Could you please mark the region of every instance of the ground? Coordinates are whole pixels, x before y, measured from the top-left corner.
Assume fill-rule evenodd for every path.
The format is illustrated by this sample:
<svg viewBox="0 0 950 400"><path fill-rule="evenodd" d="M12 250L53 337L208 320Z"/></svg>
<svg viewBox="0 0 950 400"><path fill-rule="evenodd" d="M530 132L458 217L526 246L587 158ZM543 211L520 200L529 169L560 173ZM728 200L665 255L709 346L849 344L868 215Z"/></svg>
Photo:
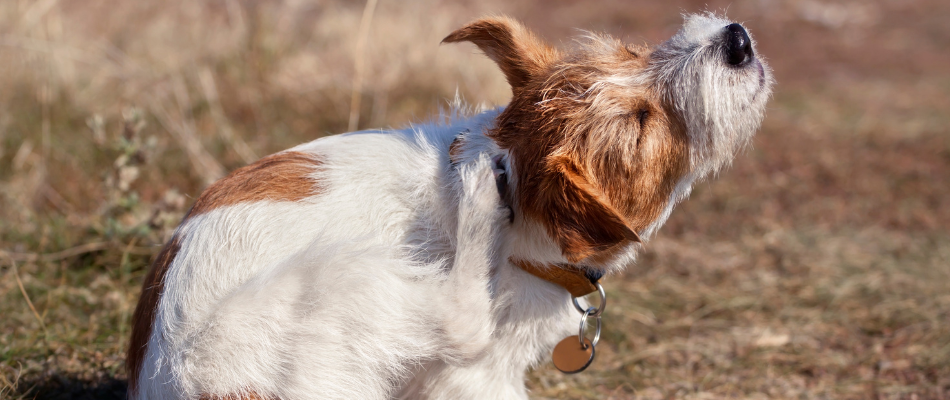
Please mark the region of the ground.
<svg viewBox="0 0 950 400"><path fill-rule="evenodd" d="M658 43L676 31L683 11L723 10L749 28L779 81L762 128L750 148L716 179L700 185L624 274L605 278L610 301L597 361L583 374L564 376L546 363L529 375L533 398L580 399L756 398L797 399L950 399L950 113L950 23L950 3L939 0L820 1L808 0L664 1L585 1L381 2L368 14L362 2L194 2L183 0L114 3L106 0L16 1L0 2L0 264L0 398L116 399L125 397L124 355L130 318L148 262L206 183L263 155L328 134L430 119L458 93L471 103L504 104L510 93L494 66L470 46L437 44L443 36L463 23L489 13L510 13L559 46L569 46L577 28L606 32L632 42Z"/></svg>

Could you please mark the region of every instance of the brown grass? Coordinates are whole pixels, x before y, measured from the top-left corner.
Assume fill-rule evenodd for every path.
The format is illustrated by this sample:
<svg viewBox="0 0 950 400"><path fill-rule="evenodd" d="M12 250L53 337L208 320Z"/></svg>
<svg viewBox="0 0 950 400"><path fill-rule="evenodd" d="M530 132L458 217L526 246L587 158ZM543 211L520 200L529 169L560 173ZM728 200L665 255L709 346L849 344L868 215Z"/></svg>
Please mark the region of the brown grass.
<svg viewBox="0 0 950 400"><path fill-rule="evenodd" d="M680 12L729 7L730 16L749 25L780 82L763 127L750 150L715 182L701 185L653 241L637 265L607 281L610 298L598 359L587 373L565 377L546 364L531 374L529 385L535 398L721 398L950 399L950 184L950 52L950 3L938 0L821 2L810 0L720 1L490 1L460 5L424 0L411 3L379 1L366 42L357 123L360 128L407 124L430 116L458 91L472 103L503 104L509 94L502 75L470 46L438 46L439 39L465 22L487 13L510 13L555 43L567 46L574 27L605 31L635 42L656 43L676 31ZM125 387L123 349L127 345L129 318L148 262L204 185L253 159L347 127L351 113L356 44L364 2L265 2L213 1L115 2L103 0L10 1L0 5L0 398L123 398Z"/></svg>

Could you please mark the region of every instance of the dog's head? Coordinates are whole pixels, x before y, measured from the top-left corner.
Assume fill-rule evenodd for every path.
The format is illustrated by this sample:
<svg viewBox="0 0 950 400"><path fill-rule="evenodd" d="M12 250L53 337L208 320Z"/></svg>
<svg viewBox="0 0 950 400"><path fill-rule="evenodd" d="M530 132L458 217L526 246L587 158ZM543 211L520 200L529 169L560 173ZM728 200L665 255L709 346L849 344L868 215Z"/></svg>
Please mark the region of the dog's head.
<svg viewBox="0 0 950 400"><path fill-rule="evenodd" d="M755 53L753 41L742 26L710 14L687 16L684 27L670 40L653 48L626 44L605 36L588 34L573 51L562 51L547 45L514 20L502 17L480 19L450 34L443 42L471 41L497 63L512 87L513 97L488 135L510 154L517 188L513 201L526 221L540 223L561 249L562 255L571 262L585 260L598 264L645 236L652 235L668 216L674 205L688 194L693 183L728 164L758 128L773 84L769 68Z"/></svg>

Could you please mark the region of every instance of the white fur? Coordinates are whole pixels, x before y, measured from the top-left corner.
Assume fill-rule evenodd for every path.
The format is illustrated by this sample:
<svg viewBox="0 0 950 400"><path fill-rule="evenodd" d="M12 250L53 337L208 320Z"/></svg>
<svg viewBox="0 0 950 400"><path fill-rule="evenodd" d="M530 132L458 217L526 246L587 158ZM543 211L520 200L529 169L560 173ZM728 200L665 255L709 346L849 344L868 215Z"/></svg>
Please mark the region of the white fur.
<svg viewBox="0 0 950 400"><path fill-rule="evenodd" d="M723 66L722 44L724 37L720 34L723 28L733 22L710 13L686 15L684 27L672 38L658 47L654 52L649 70L649 81L654 83L678 109L686 122L691 142L691 180L701 179L729 164L739 150L746 146L761 122L766 103L770 96L773 79L769 68L758 54L750 64L742 68L732 68Z"/></svg>
<svg viewBox="0 0 950 400"><path fill-rule="evenodd" d="M132 399L193 399L202 394L239 395L247 391L283 399L479 399L526 398L524 372L546 358L556 342L573 333L579 319L566 290L528 274L506 261L510 255L538 262L565 262L560 250L537 221L527 221L517 215L512 225L495 189L490 157L509 155L486 136L500 110L492 110L443 125L429 124L396 131L364 131L320 139L290 150L317 155L323 162L312 178L321 183L322 192L297 203L261 201L222 207L186 220L176 231L182 246L167 273L137 390ZM683 31L660 47L648 73L678 106L689 128L692 172L679 183L664 214L641 235L655 232L679 201L687 197L693 182L725 165L757 126L772 77L761 63L765 89L754 89L759 81L745 76L754 72L725 70L712 54L716 32L729 22L706 15L689 17ZM465 133L460 166L453 167L447 157L450 142ZM614 271L631 261L640 245L633 245L613 262ZM604 84L627 85L635 79L616 78ZM726 100L712 98L727 92Z"/></svg>

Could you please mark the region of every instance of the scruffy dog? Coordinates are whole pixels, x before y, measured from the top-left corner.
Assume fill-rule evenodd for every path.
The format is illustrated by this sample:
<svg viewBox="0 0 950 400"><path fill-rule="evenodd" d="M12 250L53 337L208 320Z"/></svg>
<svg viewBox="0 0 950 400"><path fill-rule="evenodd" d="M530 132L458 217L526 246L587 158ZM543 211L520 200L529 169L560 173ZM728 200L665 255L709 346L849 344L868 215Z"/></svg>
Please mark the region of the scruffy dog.
<svg viewBox="0 0 950 400"><path fill-rule="evenodd" d="M136 311L128 358L130 399L383 399L387 398L480 399L525 398L524 372L545 358L557 342L577 331L578 319L568 287L555 276L583 275L589 278L619 271L634 259L642 239L651 237L696 182L727 165L759 126L772 85L771 75L743 27L711 14L687 15L684 28L671 39L655 48L627 45L606 36L589 35L570 51L551 48L513 20L501 17L478 20L446 36L445 42L471 41L499 65L514 92L510 105L471 116L456 115L449 124L421 125L398 131L366 131L323 138L264 158L211 185L197 200L148 273Z"/></svg>

